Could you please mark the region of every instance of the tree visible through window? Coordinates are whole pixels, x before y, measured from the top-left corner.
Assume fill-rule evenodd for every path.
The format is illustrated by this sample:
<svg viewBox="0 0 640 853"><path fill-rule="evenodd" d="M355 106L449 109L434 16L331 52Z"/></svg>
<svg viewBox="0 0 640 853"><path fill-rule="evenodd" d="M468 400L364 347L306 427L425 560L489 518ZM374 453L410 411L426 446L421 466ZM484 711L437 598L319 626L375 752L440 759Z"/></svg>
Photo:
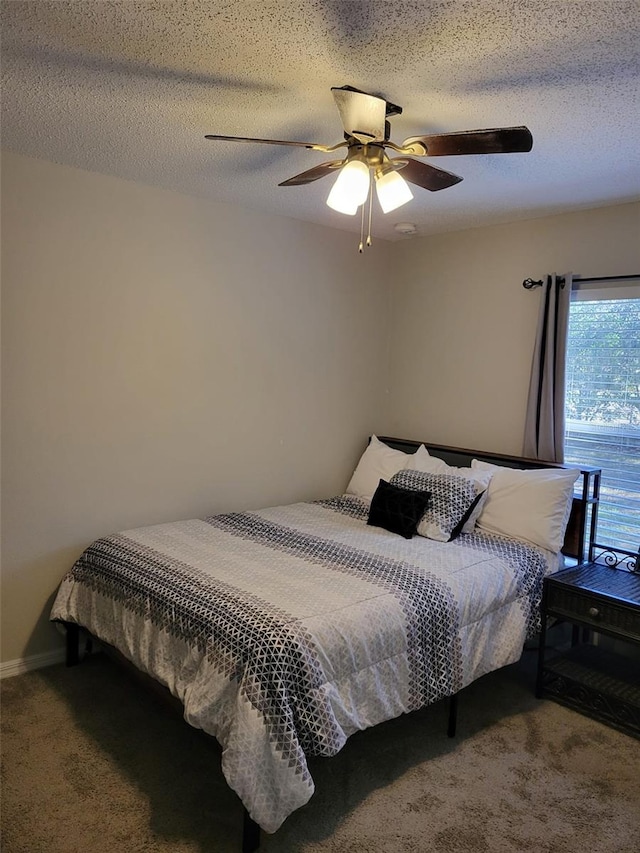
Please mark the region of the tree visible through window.
<svg viewBox="0 0 640 853"><path fill-rule="evenodd" d="M606 288L573 292L570 310L567 363L565 462L582 463L603 468L597 532L597 543L636 552L640 546L640 287Z"/></svg>

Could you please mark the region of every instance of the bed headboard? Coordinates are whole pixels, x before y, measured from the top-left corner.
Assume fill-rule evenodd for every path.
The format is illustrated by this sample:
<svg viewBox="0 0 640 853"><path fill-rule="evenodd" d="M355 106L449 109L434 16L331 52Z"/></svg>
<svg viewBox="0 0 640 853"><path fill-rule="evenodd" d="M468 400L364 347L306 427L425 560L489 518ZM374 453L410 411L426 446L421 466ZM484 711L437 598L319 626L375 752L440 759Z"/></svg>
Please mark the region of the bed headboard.
<svg viewBox="0 0 640 853"><path fill-rule="evenodd" d="M579 562L593 559L593 548L595 537L600 486L601 469L589 466L580 466L581 476L577 481L570 518L567 527L562 553L567 557L575 559ZM414 453L423 443L431 455L441 458L448 464L460 467L469 466L474 458L501 466L524 469L549 468L573 468L578 467L489 452L464 449L434 444L424 441L419 441L383 436L377 437L389 446L407 453Z"/></svg>

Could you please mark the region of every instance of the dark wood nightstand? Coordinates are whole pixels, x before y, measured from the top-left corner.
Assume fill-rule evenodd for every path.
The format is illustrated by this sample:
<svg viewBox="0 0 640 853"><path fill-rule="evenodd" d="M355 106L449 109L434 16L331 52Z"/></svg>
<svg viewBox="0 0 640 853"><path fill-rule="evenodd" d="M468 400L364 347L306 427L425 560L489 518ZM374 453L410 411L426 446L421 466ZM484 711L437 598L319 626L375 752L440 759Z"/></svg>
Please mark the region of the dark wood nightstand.
<svg viewBox="0 0 640 853"><path fill-rule="evenodd" d="M563 570L545 579L541 609L542 618L536 691L537 697L548 697L640 738L640 574L595 563L588 563ZM547 624L551 616L574 625L571 649L564 651L546 650ZM594 643L594 633L638 646L627 655L604 647L610 643Z"/></svg>

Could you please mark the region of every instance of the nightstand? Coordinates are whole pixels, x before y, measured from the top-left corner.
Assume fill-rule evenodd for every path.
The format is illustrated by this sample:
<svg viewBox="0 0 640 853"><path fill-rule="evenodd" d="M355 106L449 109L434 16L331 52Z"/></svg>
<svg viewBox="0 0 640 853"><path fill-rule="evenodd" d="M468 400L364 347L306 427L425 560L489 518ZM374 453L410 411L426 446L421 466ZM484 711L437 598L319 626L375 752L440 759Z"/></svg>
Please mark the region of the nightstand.
<svg viewBox="0 0 640 853"><path fill-rule="evenodd" d="M640 738L640 574L610 567L599 563L588 563L563 570L545 578L541 609L542 623L538 661L536 696L550 698ZM547 624L551 616L574 625L571 648L563 651L546 650ZM605 647L615 645L620 647L620 643L634 645L627 654ZM603 642L600 636L613 638L617 643Z"/></svg>

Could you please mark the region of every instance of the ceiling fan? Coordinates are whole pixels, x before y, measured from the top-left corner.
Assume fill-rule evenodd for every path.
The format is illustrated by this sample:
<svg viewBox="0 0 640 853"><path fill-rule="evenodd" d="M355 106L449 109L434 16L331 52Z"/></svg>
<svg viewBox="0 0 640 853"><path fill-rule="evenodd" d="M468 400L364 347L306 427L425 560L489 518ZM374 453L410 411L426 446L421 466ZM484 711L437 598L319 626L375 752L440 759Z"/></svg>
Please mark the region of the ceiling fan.
<svg viewBox="0 0 640 853"><path fill-rule="evenodd" d="M395 209L410 200L413 196L407 182L431 191L438 191L462 182L461 176L412 158L477 154L529 152L533 143L531 132L524 126L425 135L408 137L400 146L390 140L390 124L387 117L402 113L402 108L377 95L369 94L350 86L331 88L344 130L344 139L331 146L316 143L207 134L205 139L214 140L295 146L327 153L347 148L344 158L327 161L281 182L278 186L296 186L310 183L333 173L339 174L326 203L338 212L354 215L362 205L362 237L364 233L364 204L369 197L369 228L370 233L372 194L370 188L373 181L384 214ZM389 157L387 149L401 156ZM369 233L367 245L372 244Z"/></svg>

